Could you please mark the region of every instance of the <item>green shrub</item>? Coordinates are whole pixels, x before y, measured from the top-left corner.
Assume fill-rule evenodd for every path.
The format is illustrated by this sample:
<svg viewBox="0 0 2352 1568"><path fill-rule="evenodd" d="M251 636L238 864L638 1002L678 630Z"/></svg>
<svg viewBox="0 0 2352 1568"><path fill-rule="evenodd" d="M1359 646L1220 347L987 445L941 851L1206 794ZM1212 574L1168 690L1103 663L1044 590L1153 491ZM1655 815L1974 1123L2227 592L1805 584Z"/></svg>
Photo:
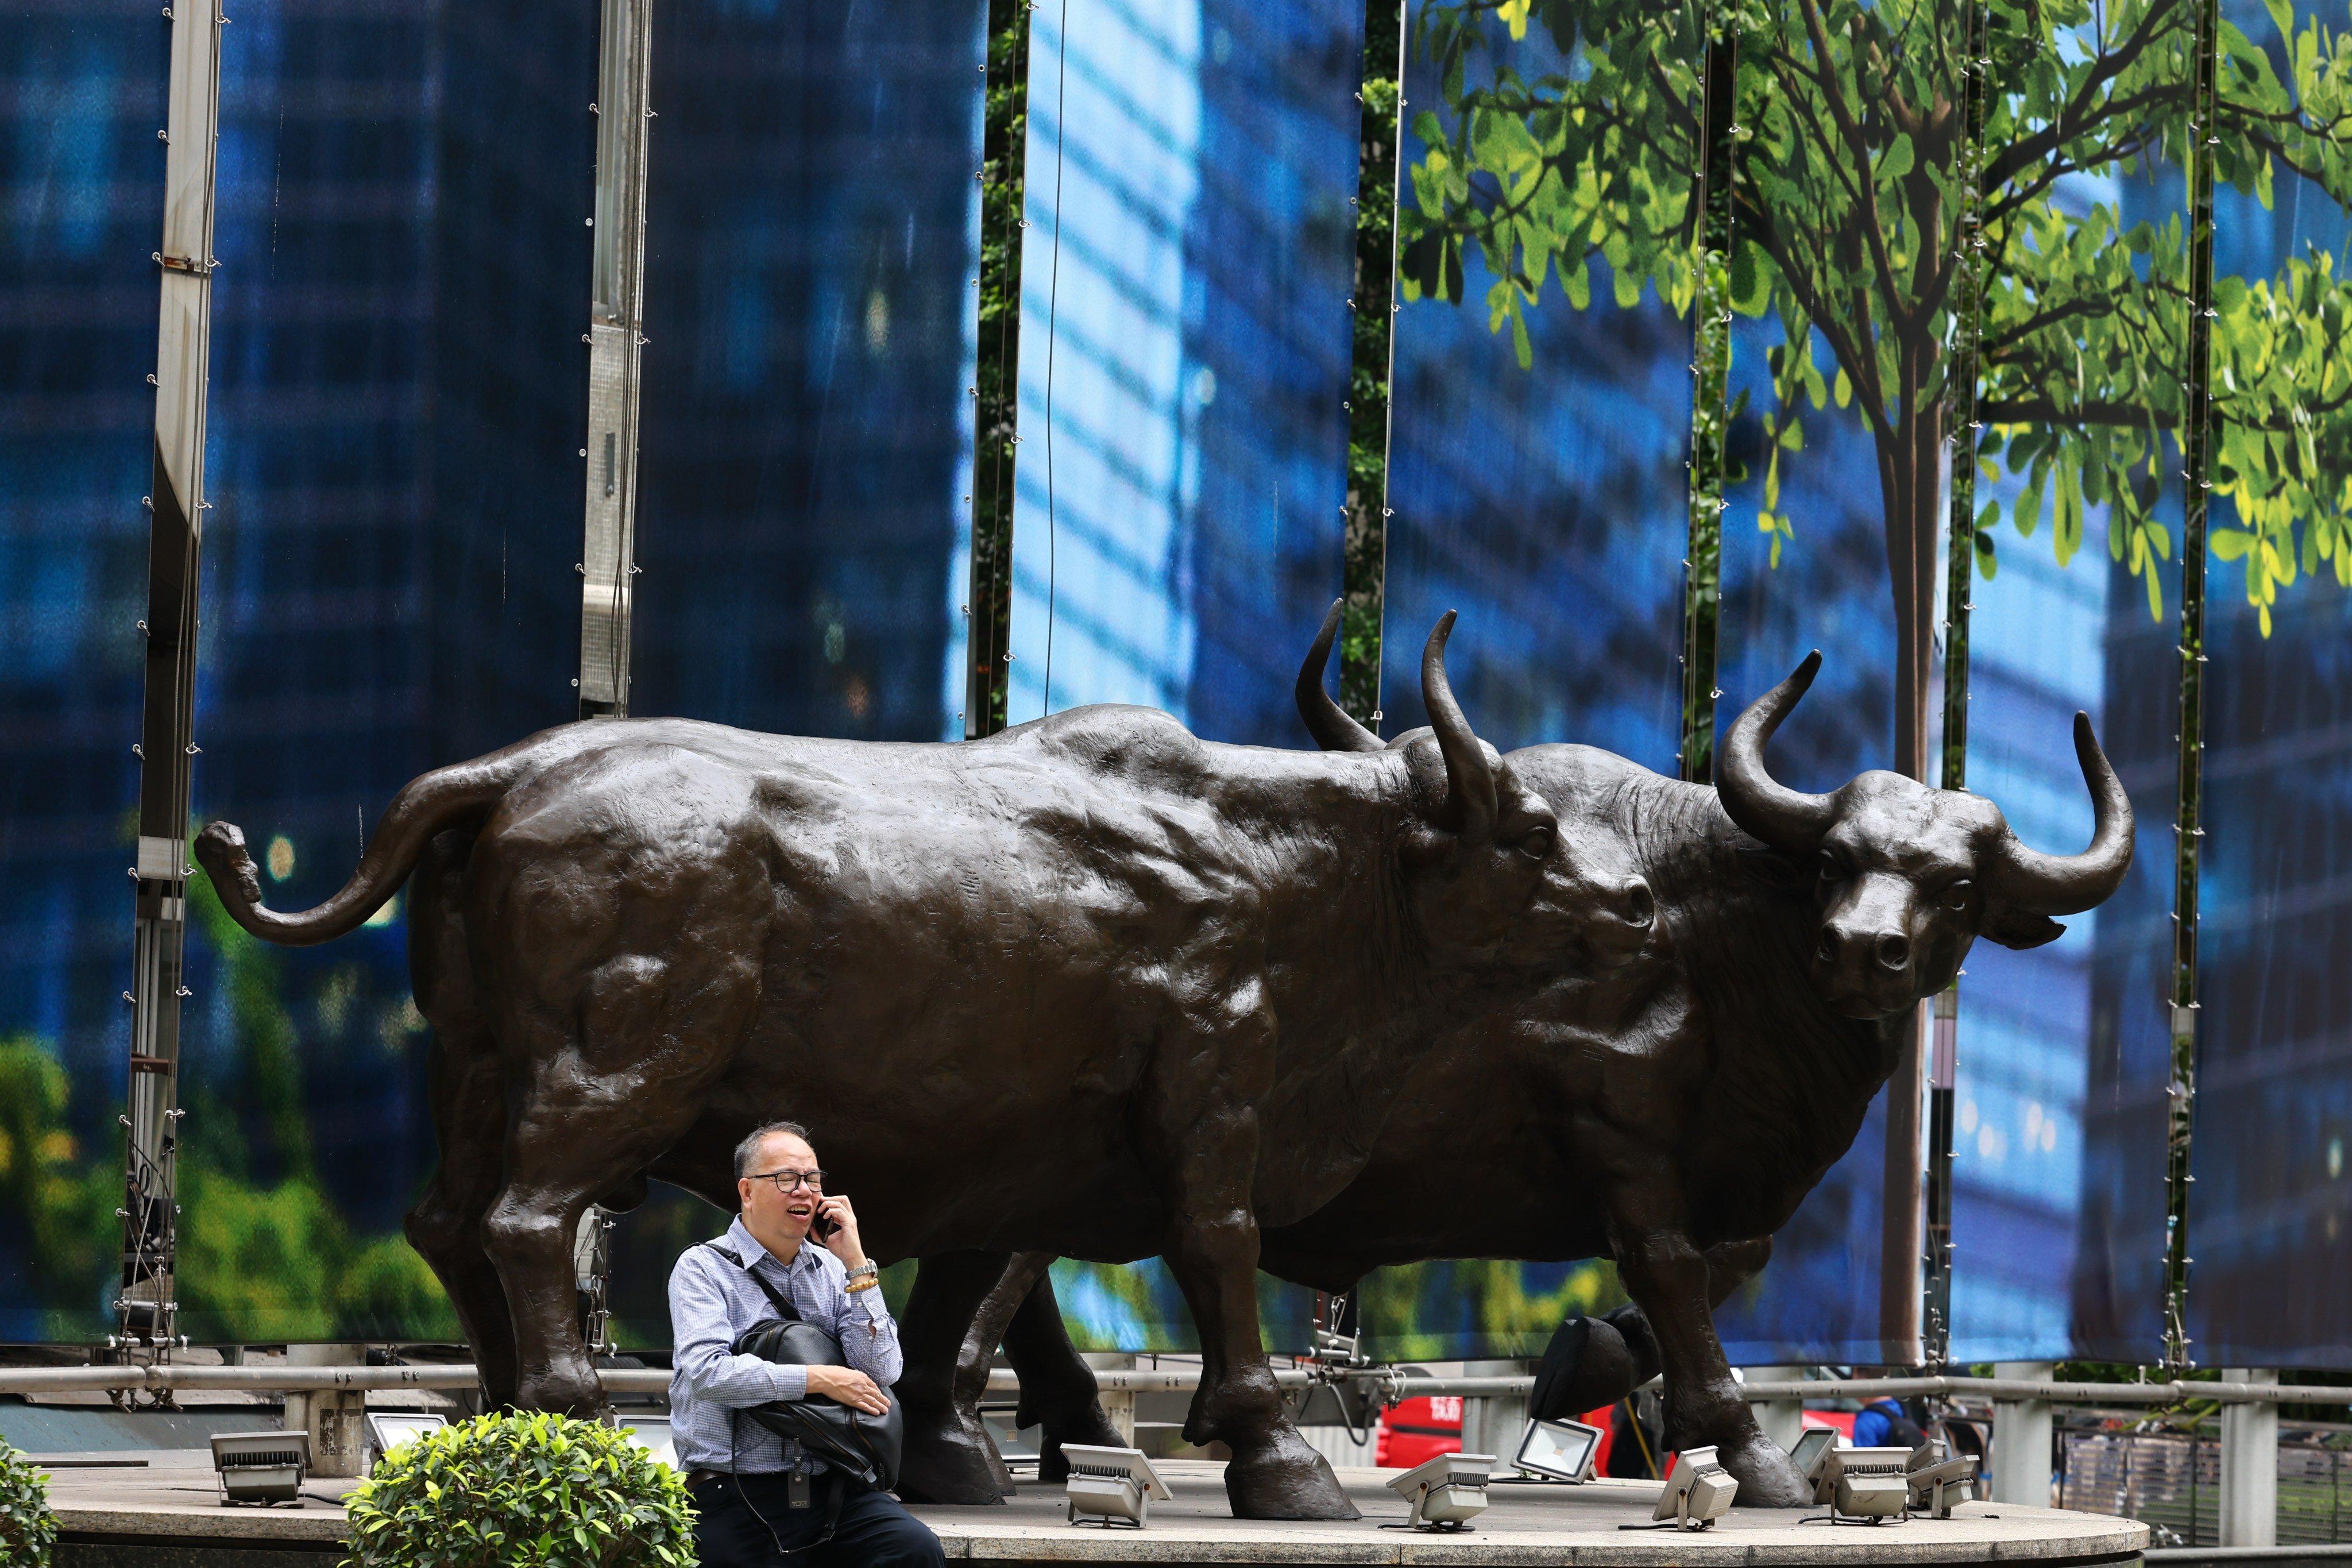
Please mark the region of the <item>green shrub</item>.
<svg viewBox="0 0 2352 1568"><path fill-rule="evenodd" d="M0 1561L14 1568L48 1568L57 1529L47 1500L44 1476L16 1449L0 1438Z"/></svg>
<svg viewBox="0 0 2352 1568"><path fill-rule="evenodd" d="M388 1453L348 1500L352 1551L342 1568L693 1568L693 1515L682 1479L620 1430L558 1415L528 1412L494 1414L426 1434Z"/></svg>

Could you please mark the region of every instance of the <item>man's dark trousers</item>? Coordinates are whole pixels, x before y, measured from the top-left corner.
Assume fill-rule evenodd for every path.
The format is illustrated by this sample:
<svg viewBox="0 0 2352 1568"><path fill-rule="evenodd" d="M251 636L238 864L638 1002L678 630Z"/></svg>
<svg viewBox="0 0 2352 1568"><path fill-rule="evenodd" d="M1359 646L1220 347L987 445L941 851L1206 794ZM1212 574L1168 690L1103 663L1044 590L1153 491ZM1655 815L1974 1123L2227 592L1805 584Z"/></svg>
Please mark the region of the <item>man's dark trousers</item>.
<svg viewBox="0 0 2352 1568"><path fill-rule="evenodd" d="M788 1477L782 1473L717 1477L690 1489L698 1513L697 1547L702 1568L929 1568L945 1563L939 1539L888 1496L832 1471L812 1478L810 1507L795 1510L789 1507ZM824 1532L835 1488L841 1494L831 1541L816 1544Z"/></svg>

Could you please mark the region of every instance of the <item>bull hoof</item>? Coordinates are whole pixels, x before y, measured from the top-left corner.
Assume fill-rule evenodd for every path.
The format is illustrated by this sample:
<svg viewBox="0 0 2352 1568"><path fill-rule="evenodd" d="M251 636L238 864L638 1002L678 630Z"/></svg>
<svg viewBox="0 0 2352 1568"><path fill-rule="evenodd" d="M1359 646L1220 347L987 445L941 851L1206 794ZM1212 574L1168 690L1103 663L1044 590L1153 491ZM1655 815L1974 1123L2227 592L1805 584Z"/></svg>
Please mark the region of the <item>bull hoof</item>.
<svg viewBox="0 0 2352 1568"><path fill-rule="evenodd" d="M1045 1485L1058 1485L1067 1480L1071 1468L1062 1451L1063 1444L1122 1447L1134 1446L1111 1424L1098 1404L1091 1404L1081 1418L1074 1424L1046 1423L1044 1434L1039 1462L1039 1481Z"/></svg>
<svg viewBox="0 0 2352 1568"><path fill-rule="evenodd" d="M1718 1460L1739 1481L1734 1502L1737 1507L1786 1509L1811 1506L1813 1498L1788 1453L1754 1428L1751 1418L1749 1433L1738 1436L1729 1443L1719 1445Z"/></svg>
<svg viewBox="0 0 2352 1568"><path fill-rule="evenodd" d="M520 1409L549 1412L613 1425L616 1415L593 1372L583 1365L577 1372L553 1369L520 1378L516 1386L513 1404Z"/></svg>
<svg viewBox="0 0 2352 1568"><path fill-rule="evenodd" d="M1286 1426L1265 1443L1244 1449L1237 1446L1225 1472L1225 1483L1233 1516L1241 1519L1296 1521L1354 1521L1362 1517L1340 1486L1326 1459Z"/></svg>
<svg viewBox="0 0 2352 1568"><path fill-rule="evenodd" d="M1004 1505L1014 1486L995 1447L975 1418L968 1427L950 1417L938 1420L919 1419L910 1411L904 1439L898 1491L905 1501L973 1506Z"/></svg>

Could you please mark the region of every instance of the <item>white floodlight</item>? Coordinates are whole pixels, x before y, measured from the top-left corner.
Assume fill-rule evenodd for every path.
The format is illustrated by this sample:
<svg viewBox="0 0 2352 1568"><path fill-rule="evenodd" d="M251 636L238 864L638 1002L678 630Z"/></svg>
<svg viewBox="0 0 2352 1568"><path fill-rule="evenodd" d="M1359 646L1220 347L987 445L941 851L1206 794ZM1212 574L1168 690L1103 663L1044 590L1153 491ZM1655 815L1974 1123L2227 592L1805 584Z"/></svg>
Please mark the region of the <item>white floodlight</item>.
<svg viewBox="0 0 2352 1568"><path fill-rule="evenodd" d="M1599 1444L1603 1435L1600 1428L1581 1423L1563 1420L1530 1420L1513 1461L1514 1468L1528 1473L1571 1483L1581 1483L1591 1477Z"/></svg>
<svg viewBox="0 0 2352 1568"><path fill-rule="evenodd" d="M310 1438L307 1430L213 1435L209 1439L223 1504L299 1502L301 1486L311 1462Z"/></svg>
<svg viewBox="0 0 2352 1568"><path fill-rule="evenodd" d="M671 1418L665 1416L648 1416L628 1415L620 1418L620 1427L635 1444L648 1450L656 1462L673 1469L677 1468L675 1452Z"/></svg>
<svg viewBox="0 0 2352 1568"><path fill-rule="evenodd" d="M1706 1529L1729 1510L1737 1492L1738 1480L1717 1462L1717 1447L1711 1446L1675 1452L1653 1521L1673 1521L1678 1530Z"/></svg>
<svg viewBox="0 0 2352 1568"><path fill-rule="evenodd" d="M1912 1450L1901 1447L1842 1447L1832 1445L1822 1447L1804 1477L1813 1489L1814 1502L1829 1504L1832 1519L1884 1519L1906 1513L1910 1489L1906 1479Z"/></svg>
<svg viewBox="0 0 2352 1568"><path fill-rule="evenodd" d="M1407 1526L1418 1530L1461 1530L1468 1528L1467 1521L1487 1508L1486 1489L1494 1456L1450 1453L1439 1455L1386 1483L1412 1506Z"/></svg>
<svg viewBox="0 0 2352 1568"><path fill-rule="evenodd" d="M1911 1452L1906 1479L1910 1493L1908 1508L1937 1519L1949 1519L1954 1504L1972 1500L1976 1462L1966 1454L1946 1457L1945 1444L1939 1439L1929 1438Z"/></svg>
<svg viewBox="0 0 2352 1568"><path fill-rule="evenodd" d="M1147 1522L1150 1502L1168 1500L1173 1495L1146 1458L1138 1448L1066 1445L1060 1450L1070 1470L1066 1484L1067 1519L1074 1525L1084 1517L1108 1524L1119 1521L1139 1528Z"/></svg>
<svg viewBox="0 0 2352 1568"><path fill-rule="evenodd" d="M383 1457L428 1432L446 1426L446 1417L436 1414L413 1413L371 1414L366 1416L371 1471Z"/></svg>
<svg viewBox="0 0 2352 1568"><path fill-rule="evenodd" d="M1828 1426L1814 1426L1802 1429L1790 1453L1791 1461L1800 1475L1809 1477L1823 1448L1837 1447L1839 1434L1835 1429Z"/></svg>

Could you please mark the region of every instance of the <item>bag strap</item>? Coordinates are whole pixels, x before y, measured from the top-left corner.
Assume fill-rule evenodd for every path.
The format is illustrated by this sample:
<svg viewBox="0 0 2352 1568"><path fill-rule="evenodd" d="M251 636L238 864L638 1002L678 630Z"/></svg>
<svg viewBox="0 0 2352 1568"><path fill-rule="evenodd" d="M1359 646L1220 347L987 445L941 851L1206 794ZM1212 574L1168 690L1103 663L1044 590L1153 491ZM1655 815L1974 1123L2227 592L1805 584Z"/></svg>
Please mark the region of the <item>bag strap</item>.
<svg viewBox="0 0 2352 1568"><path fill-rule="evenodd" d="M701 1244L747 1274L767 1298L784 1321L793 1322L805 1321L785 1296L752 1267L716 1240Z"/></svg>

